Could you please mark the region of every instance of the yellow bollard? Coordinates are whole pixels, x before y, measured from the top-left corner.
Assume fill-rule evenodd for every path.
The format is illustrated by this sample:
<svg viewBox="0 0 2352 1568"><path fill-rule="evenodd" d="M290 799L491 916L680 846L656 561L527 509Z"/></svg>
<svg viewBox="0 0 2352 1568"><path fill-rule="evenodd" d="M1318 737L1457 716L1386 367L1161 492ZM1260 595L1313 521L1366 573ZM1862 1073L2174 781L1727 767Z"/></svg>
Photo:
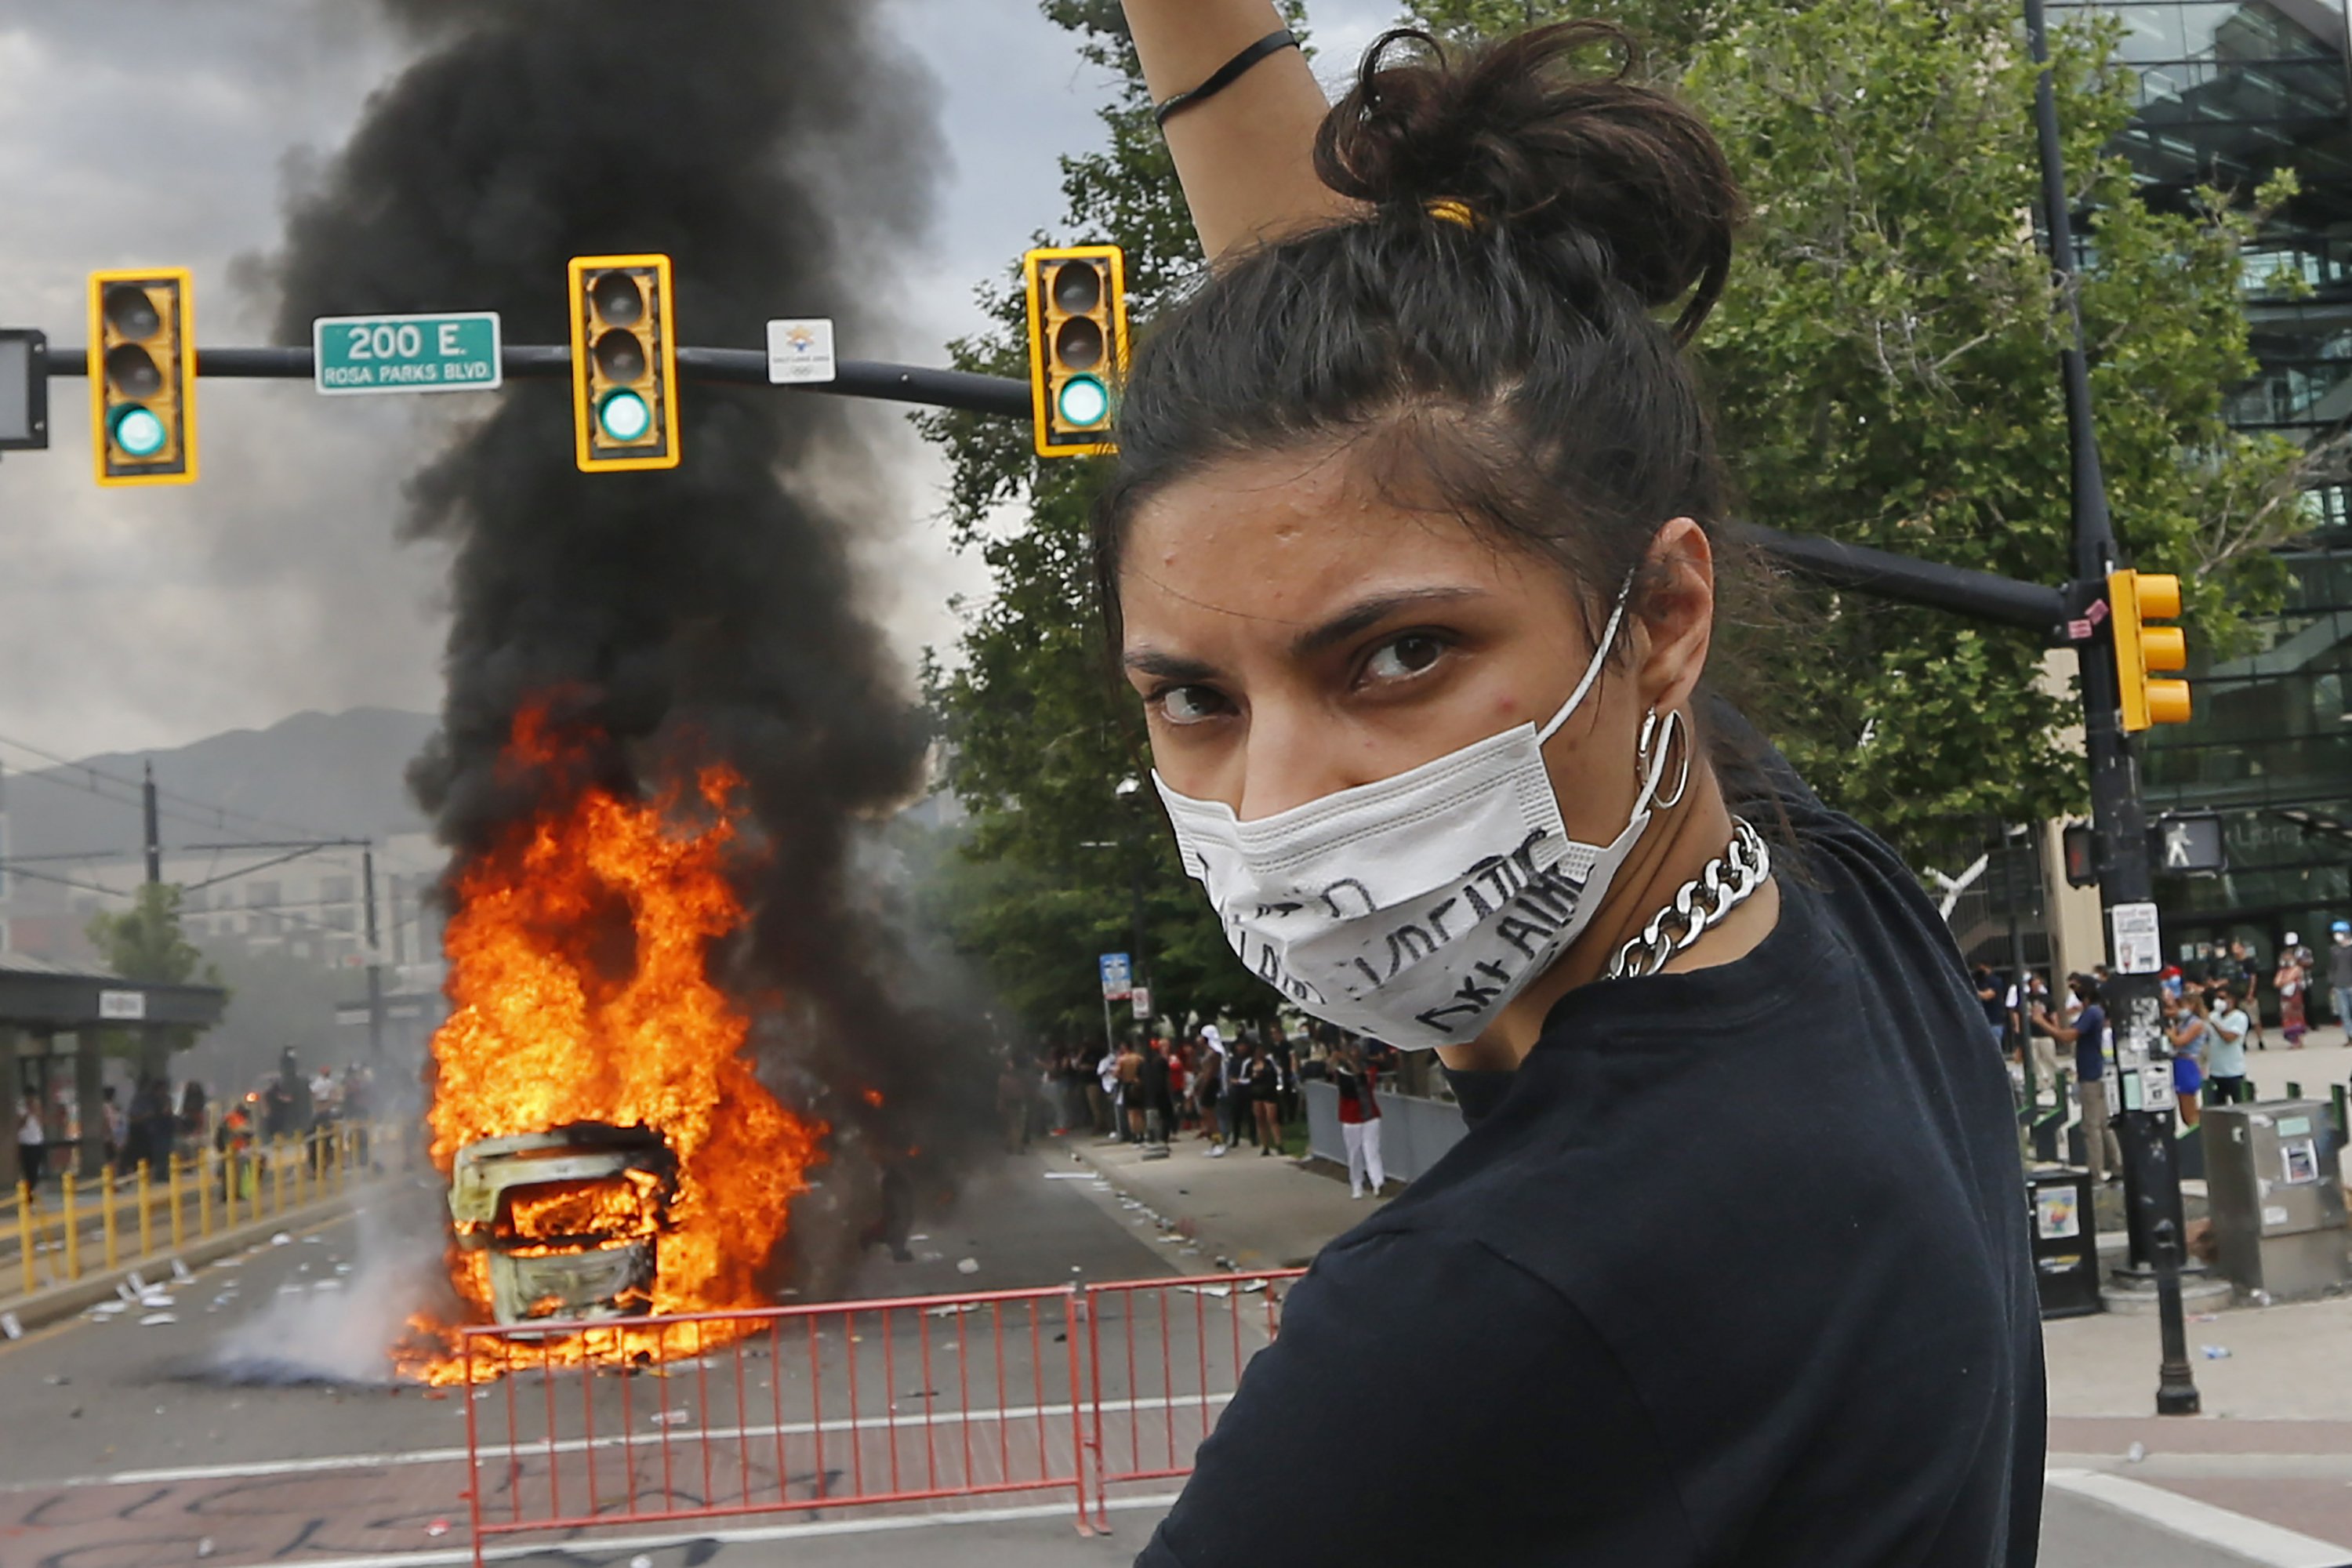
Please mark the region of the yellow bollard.
<svg viewBox="0 0 2352 1568"><path fill-rule="evenodd" d="M76 1185L74 1173L68 1169L61 1175L61 1204L63 1232L65 1278L69 1281L79 1279L79 1242L78 1220L76 1210Z"/></svg>
<svg viewBox="0 0 2352 1568"><path fill-rule="evenodd" d="M217 1157L214 1151L207 1149L201 1152L197 1168L198 1223L200 1237L209 1237L213 1233L212 1212L212 1197Z"/></svg>
<svg viewBox="0 0 2352 1568"><path fill-rule="evenodd" d="M101 1167L100 1187L102 1246L105 1268L110 1271L119 1264L117 1210L114 1169L110 1163Z"/></svg>
<svg viewBox="0 0 2352 1568"><path fill-rule="evenodd" d="M176 1253L184 1247L181 1185L181 1156L174 1149L167 1156L167 1189L169 1206L169 1231L173 1249Z"/></svg>
<svg viewBox="0 0 2352 1568"><path fill-rule="evenodd" d="M286 1211L285 1175L287 1160L286 1140L281 1137L274 1144L271 1155L271 1184L274 1194L275 1214L281 1217Z"/></svg>
<svg viewBox="0 0 2352 1568"><path fill-rule="evenodd" d="M233 1144L226 1152L222 1164L224 1179L222 1227L224 1231L235 1228L236 1222L239 1155Z"/></svg>
<svg viewBox="0 0 2352 1568"><path fill-rule="evenodd" d="M153 1228L151 1204L150 1165L145 1159L137 1164L134 1186L139 1216L140 1255L145 1257L153 1252Z"/></svg>
<svg viewBox="0 0 2352 1568"><path fill-rule="evenodd" d="M34 1222L34 1200L30 1185L21 1179L17 1184L18 1223L17 1226L24 1294L30 1295L36 1290L36 1229Z"/></svg>

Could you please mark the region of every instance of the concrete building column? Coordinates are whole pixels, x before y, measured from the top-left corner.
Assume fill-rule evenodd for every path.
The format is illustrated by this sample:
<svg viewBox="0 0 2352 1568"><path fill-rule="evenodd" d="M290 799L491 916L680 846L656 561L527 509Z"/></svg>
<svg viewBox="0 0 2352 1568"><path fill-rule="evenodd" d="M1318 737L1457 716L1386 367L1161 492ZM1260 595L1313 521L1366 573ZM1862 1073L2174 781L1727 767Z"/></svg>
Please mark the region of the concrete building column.
<svg viewBox="0 0 2352 1568"><path fill-rule="evenodd" d="M82 1030L75 1032L73 1055L76 1106L80 1137L73 1166L79 1178L94 1179L99 1175L104 1162L104 1111L102 1102L103 1076L100 1031Z"/></svg>

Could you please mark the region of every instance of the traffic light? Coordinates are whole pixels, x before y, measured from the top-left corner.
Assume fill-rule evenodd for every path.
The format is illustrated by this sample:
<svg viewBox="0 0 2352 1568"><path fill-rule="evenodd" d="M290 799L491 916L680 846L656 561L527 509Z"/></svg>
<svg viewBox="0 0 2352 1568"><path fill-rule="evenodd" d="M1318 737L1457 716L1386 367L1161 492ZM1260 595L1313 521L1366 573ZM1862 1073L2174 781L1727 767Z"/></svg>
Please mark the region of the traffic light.
<svg viewBox="0 0 2352 1568"><path fill-rule="evenodd" d="M2123 728L2127 731L2143 731L2154 724L2187 722L2191 716L2190 688L2185 679L2150 679L2150 671L2181 670L2187 664L2185 632L2175 626L2147 626L2147 618L2174 619L2180 615L2179 584L2177 575L2124 571L2112 573L2108 580L2112 633L2116 649Z"/></svg>
<svg viewBox="0 0 2352 1568"><path fill-rule="evenodd" d="M1128 350L1122 252L1114 245L1032 249L1024 258L1035 448L1044 457L1095 455L1117 450L1112 427L1114 382L1126 367Z"/></svg>
<svg viewBox="0 0 2352 1568"><path fill-rule="evenodd" d="M193 482L197 477L191 274L180 268L95 272L89 277L89 378L92 388L96 479L102 486Z"/></svg>
<svg viewBox="0 0 2352 1568"><path fill-rule="evenodd" d="M2070 887L2082 888L2096 886L2099 882L2095 830L2090 824L2078 822L2065 825L2062 831L2062 846L2065 879Z"/></svg>
<svg viewBox="0 0 2352 1568"><path fill-rule="evenodd" d="M583 472L673 468L680 459L670 261L664 254L572 258L567 266L571 292L571 342L577 465Z"/></svg>

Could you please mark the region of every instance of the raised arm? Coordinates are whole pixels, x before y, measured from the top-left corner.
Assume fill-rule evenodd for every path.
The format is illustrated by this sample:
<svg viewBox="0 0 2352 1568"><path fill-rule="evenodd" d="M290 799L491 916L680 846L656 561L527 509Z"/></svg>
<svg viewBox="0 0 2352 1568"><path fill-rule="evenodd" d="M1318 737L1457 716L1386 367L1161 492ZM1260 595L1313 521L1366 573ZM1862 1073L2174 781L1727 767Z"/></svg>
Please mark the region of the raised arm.
<svg viewBox="0 0 2352 1568"><path fill-rule="evenodd" d="M1346 212L1349 205L1318 181L1312 168L1313 137L1328 105L1299 50L1282 49L1258 61L1218 94L1170 116L1164 130L1203 248L1213 261L1234 248L1303 228ZM1122 0L1151 96L1156 103L1197 88L1251 45L1285 26L1270 0Z"/></svg>

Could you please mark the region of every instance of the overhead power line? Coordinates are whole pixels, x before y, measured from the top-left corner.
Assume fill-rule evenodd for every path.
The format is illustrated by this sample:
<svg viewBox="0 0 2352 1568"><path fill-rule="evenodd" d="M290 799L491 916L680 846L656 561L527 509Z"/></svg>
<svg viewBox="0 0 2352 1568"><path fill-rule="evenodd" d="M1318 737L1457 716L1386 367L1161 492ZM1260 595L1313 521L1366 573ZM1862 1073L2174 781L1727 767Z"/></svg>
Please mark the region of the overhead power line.
<svg viewBox="0 0 2352 1568"><path fill-rule="evenodd" d="M130 805L141 804L144 784L9 736L0 735L0 744L31 755L68 775L63 778L50 772L26 772L23 776L72 787ZM202 800L157 785L158 802L170 802L205 815L192 817L184 811L163 811L160 813L196 826L221 826L234 820L262 830L299 833L313 838L328 837L313 827ZM129 792L128 798L109 795L100 783ZM88 783L75 783L71 774L80 774Z"/></svg>

